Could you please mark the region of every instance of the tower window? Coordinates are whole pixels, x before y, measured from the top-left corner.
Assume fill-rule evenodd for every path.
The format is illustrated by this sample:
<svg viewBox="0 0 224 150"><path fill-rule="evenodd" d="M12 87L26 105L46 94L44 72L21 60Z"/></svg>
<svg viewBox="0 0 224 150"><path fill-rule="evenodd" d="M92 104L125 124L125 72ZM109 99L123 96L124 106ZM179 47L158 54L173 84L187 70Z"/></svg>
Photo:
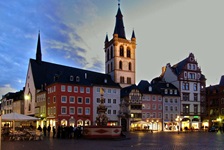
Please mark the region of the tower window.
<svg viewBox="0 0 224 150"><path fill-rule="evenodd" d="M124 77L121 76L120 79L120 83L124 83Z"/></svg>
<svg viewBox="0 0 224 150"><path fill-rule="evenodd" d="M109 61L109 49L107 52L107 61Z"/></svg>
<svg viewBox="0 0 224 150"><path fill-rule="evenodd" d="M108 70L107 70L109 74L110 70L110 66L109 63L107 67Z"/></svg>
<svg viewBox="0 0 224 150"><path fill-rule="evenodd" d="M131 58L131 52L129 46L127 49L127 57L130 58Z"/></svg>
<svg viewBox="0 0 224 150"><path fill-rule="evenodd" d="M129 70L130 72L132 67L131 62L129 62Z"/></svg>
<svg viewBox="0 0 224 150"><path fill-rule="evenodd" d="M129 77L127 77L127 84L131 84L131 78Z"/></svg>
<svg viewBox="0 0 224 150"><path fill-rule="evenodd" d="M124 50L123 46L120 46L120 56L124 57L122 56L124 56Z"/></svg>
<svg viewBox="0 0 224 150"><path fill-rule="evenodd" d="M119 69L122 69L122 61L119 61Z"/></svg>
<svg viewBox="0 0 224 150"><path fill-rule="evenodd" d="M110 58L113 58L113 47L111 47L110 52Z"/></svg>
<svg viewBox="0 0 224 150"><path fill-rule="evenodd" d="M111 61L111 71L113 71L113 63Z"/></svg>

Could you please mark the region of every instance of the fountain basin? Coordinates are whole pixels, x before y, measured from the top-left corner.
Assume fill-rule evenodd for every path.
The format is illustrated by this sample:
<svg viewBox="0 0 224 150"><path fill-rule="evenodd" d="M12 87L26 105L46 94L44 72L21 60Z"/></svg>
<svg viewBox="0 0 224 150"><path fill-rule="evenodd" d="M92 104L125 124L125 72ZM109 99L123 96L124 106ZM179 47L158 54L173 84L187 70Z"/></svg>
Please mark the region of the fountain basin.
<svg viewBox="0 0 224 150"><path fill-rule="evenodd" d="M83 134L84 138L95 139L103 139L116 138L120 138L121 132L121 126L85 126L83 129Z"/></svg>

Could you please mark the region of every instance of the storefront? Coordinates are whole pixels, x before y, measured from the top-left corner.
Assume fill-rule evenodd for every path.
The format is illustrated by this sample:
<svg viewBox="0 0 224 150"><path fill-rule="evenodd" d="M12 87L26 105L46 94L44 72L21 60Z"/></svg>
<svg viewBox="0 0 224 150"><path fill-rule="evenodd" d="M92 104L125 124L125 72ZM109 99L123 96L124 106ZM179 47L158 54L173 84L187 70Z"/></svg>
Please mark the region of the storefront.
<svg viewBox="0 0 224 150"><path fill-rule="evenodd" d="M190 125L190 119L188 118L183 118L181 124L182 130L189 130L191 126Z"/></svg>

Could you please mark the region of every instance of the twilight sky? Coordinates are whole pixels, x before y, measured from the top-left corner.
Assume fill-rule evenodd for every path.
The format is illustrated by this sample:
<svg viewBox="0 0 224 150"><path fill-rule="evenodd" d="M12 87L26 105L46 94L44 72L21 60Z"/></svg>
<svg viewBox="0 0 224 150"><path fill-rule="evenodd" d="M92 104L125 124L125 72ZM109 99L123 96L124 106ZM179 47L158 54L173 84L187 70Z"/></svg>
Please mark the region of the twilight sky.
<svg viewBox="0 0 224 150"><path fill-rule="evenodd" d="M39 29L41 34L42 60L59 64L101 72L104 72L104 42L106 34L108 33L109 41L112 37L115 23L115 17L119 3L115 0L25 0L9 0L5 1L0 1L0 68L0 96L10 92L20 91L25 85L27 70L30 57L35 59L37 40ZM224 75L224 68L222 66L224 58L224 21L223 17L224 11L223 7L224 5L224 0L121 0L121 9L125 27L126 37L130 40L132 31L134 28L137 42L136 55L136 85L141 80L146 80L150 81L161 74L161 68L168 63L173 65L186 58L191 52L194 54L203 73L207 79L207 86L210 85L218 84L221 76Z"/></svg>

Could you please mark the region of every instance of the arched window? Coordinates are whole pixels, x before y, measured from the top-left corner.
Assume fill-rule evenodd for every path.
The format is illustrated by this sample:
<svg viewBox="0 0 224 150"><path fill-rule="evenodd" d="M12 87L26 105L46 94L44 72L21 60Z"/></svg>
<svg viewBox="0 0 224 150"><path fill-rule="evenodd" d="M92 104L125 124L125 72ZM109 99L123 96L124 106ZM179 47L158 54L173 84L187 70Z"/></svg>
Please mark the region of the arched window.
<svg viewBox="0 0 224 150"><path fill-rule="evenodd" d="M131 58L131 51L129 47L127 49L127 57L130 58Z"/></svg>
<svg viewBox="0 0 224 150"><path fill-rule="evenodd" d="M110 58L113 58L113 47L111 47L110 52Z"/></svg>
<svg viewBox="0 0 224 150"><path fill-rule="evenodd" d="M107 52L107 61L109 61L109 49Z"/></svg>
<svg viewBox="0 0 224 150"><path fill-rule="evenodd" d="M129 63L129 71L133 70L132 69L132 66L130 61Z"/></svg>
<svg viewBox="0 0 224 150"><path fill-rule="evenodd" d="M109 63L107 67L108 73L110 72L110 67Z"/></svg>
<svg viewBox="0 0 224 150"><path fill-rule="evenodd" d="M124 47L122 46L120 46L120 56L122 56L123 58L124 54Z"/></svg>
<svg viewBox="0 0 224 150"><path fill-rule="evenodd" d="M119 69L122 69L122 61L119 61Z"/></svg>
<svg viewBox="0 0 224 150"><path fill-rule="evenodd" d="M111 71L113 71L113 63L111 61Z"/></svg>

